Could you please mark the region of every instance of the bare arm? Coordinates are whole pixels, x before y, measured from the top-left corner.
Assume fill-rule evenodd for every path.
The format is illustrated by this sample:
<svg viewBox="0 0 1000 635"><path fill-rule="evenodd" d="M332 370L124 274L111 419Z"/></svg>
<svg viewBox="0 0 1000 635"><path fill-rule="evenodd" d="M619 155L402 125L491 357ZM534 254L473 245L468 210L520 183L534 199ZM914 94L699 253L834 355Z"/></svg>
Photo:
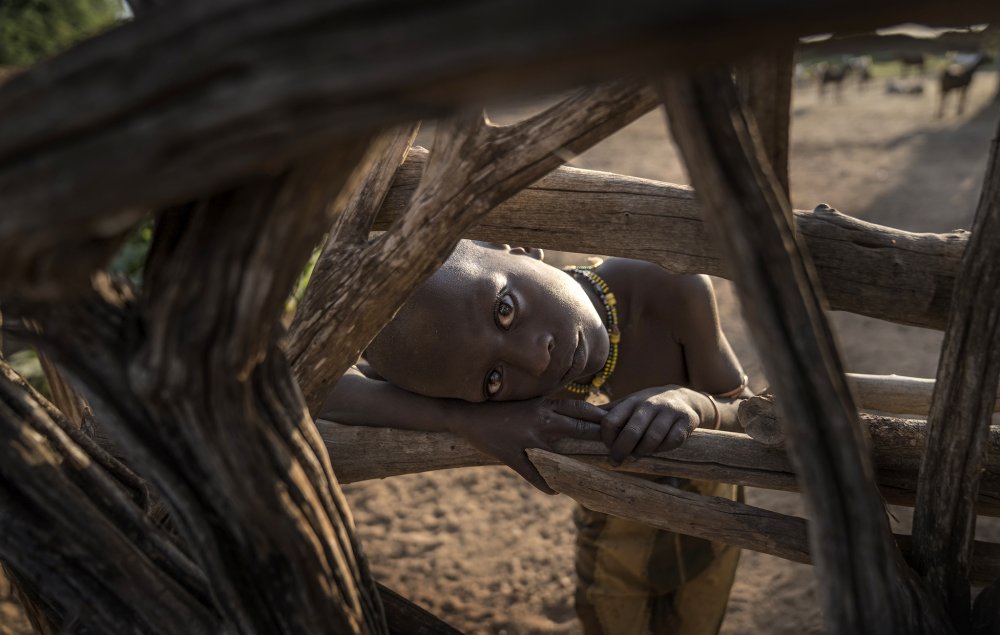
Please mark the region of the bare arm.
<svg viewBox="0 0 1000 635"><path fill-rule="evenodd" d="M613 464L618 464L628 456L640 457L659 451L667 451L680 446L694 429L700 427L742 432L737 416L738 403L751 392L743 386L744 373L721 328L712 284L707 276L676 275L660 270L652 274L663 289L664 303L659 313L666 331L672 333L682 347L688 386L674 385L657 386L635 392L605 407L609 411L601 420L603 441L609 446L609 458ZM735 390L737 394L730 396L717 396Z"/></svg>
<svg viewBox="0 0 1000 635"><path fill-rule="evenodd" d="M367 377L356 368L351 368L339 382L324 403L321 418L351 425L396 428L429 432L451 432L463 437L476 447L508 465L536 487L547 493L554 494L528 459L524 449L531 447L552 450L551 444L560 438L600 439L600 426L591 421L603 414L597 407L578 400L553 400L541 398L521 401L472 403L454 399L431 398L407 391L387 382Z"/></svg>
<svg viewBox="0 0 1000 635"><path fill-rule="evenodd" d="M721 327L717 304L711 279L703 275L681 277L677 331L683 347L685 362L689 374L690 386L693 390L713 395L720 412L722 430L743 432L736 415L739 402L753 393L746 387L734 397L715 397L743 386L744 372ZM711 403L705 395L692 396L692 404L702 415L702 425L711 425L714 419L714 411Z"/></svg>
<svg viewBox="0 0 1000 635"><path fill-rule="evenodd" d="M450 404L452 400L432 399L399 388L387 382L367 377L356 367L352 367L343 376L328 396L323 405L321 418L345 424L362 426L385 427L431 432L459 432L456 427L463 418L459 404Z"/></svg>

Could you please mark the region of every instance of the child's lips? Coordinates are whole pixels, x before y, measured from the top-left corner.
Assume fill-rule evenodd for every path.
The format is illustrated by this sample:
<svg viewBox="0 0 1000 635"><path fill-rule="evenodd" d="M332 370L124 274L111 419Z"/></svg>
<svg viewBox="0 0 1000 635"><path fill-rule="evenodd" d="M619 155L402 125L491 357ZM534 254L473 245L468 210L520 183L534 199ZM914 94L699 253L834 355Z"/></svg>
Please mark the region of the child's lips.
<svg viewBox="0 0 1000 635"><path fill-rule="evenodd" d="M579 330L576 334L577 340L576 346L570 361L570 364L560 380L560 384L564 385L577 379L583 371L587 358L586 342Z"/></svg>

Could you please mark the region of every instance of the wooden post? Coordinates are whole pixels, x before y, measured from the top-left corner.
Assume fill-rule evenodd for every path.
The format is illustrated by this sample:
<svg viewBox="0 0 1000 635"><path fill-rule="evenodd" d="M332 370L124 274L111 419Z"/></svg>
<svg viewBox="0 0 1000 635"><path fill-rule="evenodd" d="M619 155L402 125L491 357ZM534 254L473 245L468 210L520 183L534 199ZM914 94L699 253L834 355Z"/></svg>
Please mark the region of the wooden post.
<svg viewBox="0 0 1000 635"><path fill-rule="evenodd" d="M810 537L828 628L831 633L947 633L950 629L942 613L924 605L892 539L883 505L875 485L861 430L814 284L815 274L787 221L789 204L771 174L760 166L758 149L749 134L729 71L721 68L698 75L682 74L663 82L662 91L674 135L707 215L712 219L732 265L744 310L776 393L786 396L779 405L791 425L792 455L806 501L815 520Z"/></svg>
<svg viewBox="0 0 1000 635"><path fill-rule="evenodd" d="M1000 377L1000 212L1000 132L999 128L991 144L989 159L969 245L963 258L945 334L928 421L929 439L921 468L914 522L914 567L920 572L933 594L945 604L954 623L960 631L968 630L970 621L970 592L968 582L970 544L974 535L975 505L988 432Z"/></svg>
<svg viewBox="0 0 1000 635"><path fill-rule="evenodd" d="M790 40L783 46L753 55L737 67L737 83L744 106L752 117L755 125L750 127L758 137L764 156L785 196L789 198L790 186L788 167L789 155L789 134L793 67L795 42Z"/></svg>

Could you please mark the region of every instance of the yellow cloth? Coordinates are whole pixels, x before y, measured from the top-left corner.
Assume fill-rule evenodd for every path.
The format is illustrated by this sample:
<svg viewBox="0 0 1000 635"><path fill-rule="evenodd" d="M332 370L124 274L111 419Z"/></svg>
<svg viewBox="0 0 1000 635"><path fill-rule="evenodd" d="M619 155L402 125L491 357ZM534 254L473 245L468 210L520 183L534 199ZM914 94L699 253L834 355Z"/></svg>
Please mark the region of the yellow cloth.
<svg viewBox="0 0 1000 635"><path fill-rule="evenodd" d="M574 519L578 529L576 560L578 579L576 608L587 635L644 635L649 634L712 635L718 632L723 619L740 552L738 548L661 530L578 507ZM667 483L689 491L736 500L741 498L741 490L735 485L667 478Z"/></svg>

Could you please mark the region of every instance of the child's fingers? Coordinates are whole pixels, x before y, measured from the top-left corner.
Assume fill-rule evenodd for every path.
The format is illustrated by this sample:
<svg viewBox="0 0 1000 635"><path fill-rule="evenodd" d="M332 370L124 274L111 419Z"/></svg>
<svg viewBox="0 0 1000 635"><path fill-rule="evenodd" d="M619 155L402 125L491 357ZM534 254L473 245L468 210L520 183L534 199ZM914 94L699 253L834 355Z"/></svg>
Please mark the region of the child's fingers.
<svg viewBox="0 0 1000 635"><path fill-rule="evenodd" d="M647 429L657 412L654 408L640 406L635 409L615 440L609 452L609 459L612 465L617 466L621 464L624 459L630 455L644 435Z"/></svg>
<svg viewBox="0 0 1000 635"><path fill-rule="evenodd" d="M601 439L609 449L612 447L626 423L632 415L634 408L634 402L630 401L623 401L604 414L600 421L601 429Z"/></svg>
<svg viewBox="0 0 1000 635"><path fill-rule="evenodd" d="M662 447L663 451L673 450L681 446L695 427L695 421L690 413L678 413L677 419L667 435Z"/></svg>
<svg viewBox="0 0 1000 635"><path fill-rule="evenodd" d="M590 421L574 418L570 416L557 416L553 417L551 422L553 425L551 429L553 440L561 438L568 438L592 441L601 441L601 424Z"/></svg>
<svg viewBox="0 0 1000 635"><path fill-rule="evenodd" d="M649 456L657 451L668 436L674 426L678 416L677 412L665 411L660 411L651 422L642 438L632 453L635 457Z"/></svg>
<svg viewBox="0 0 1000 635"><path fill-rule="evenodd" d="M600 424L601 419L607 414L605 410L595 405L582 400L574 399L566 399L564 400L552 400L551 405L554 412L573 418Z"/></svg>

